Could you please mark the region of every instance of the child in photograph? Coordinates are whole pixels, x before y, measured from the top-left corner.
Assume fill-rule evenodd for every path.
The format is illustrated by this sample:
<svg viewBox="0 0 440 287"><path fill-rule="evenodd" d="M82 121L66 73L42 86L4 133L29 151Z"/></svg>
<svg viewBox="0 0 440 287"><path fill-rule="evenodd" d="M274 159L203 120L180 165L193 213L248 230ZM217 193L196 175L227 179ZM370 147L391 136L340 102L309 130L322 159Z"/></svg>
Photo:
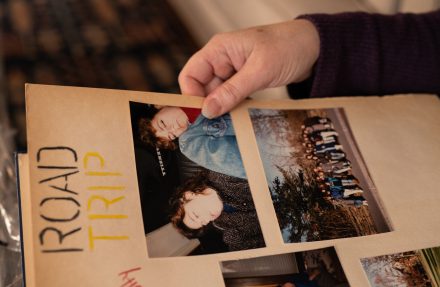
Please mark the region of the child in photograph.
<svg viewBox="0 0 440 287"><path fill-rule="evenodd" d="M176 189L181 183L181 170L179 169L180 155L176 150L164 149L160 150L155 147L145 144L141 139L139 125L140 119L150 117L156 112L155 108L150 105L132 102L131 101L130 106L134 149L138 187L142 209L142 213L145 233L147 234L169 223L167 208L169 199Z"/></svg>
<svg viewBox="0 0 440 287"><path fill-rule="evenodd" d="M212 228L221 233L223 241L226 245L229 251L243 250L264 247L265 245L249 186L246 180L229 176L211 171L206 171L196 176L189 180L179 189L171 200L171 221L178 231L189 238L197 238L203 236L208 230Z"/></svg>
<svg viewBox="0 0 440 287"><path fill-rule="evenodd" d="M226 114L220 117L213 119L208 119L201 115L200 110L196 109L167 106L159 109L155 115L150 119L143 118L140 124L141 132L141 140L149 145L164 149L177 149L176 139L178 139L178 146L181 152L192 161L205 168L232 176L245 179L246 175L239 151L230 115Z"/></svg>

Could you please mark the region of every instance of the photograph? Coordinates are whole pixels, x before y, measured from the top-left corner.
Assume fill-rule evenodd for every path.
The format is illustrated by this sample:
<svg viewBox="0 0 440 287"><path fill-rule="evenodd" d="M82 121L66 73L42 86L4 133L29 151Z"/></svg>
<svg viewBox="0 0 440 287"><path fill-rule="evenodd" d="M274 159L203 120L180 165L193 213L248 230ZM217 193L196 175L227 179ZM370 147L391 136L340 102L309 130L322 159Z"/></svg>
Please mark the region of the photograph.
<svg viewBox="0 0 440 287"><path fill-rule="evenodd" d="M243 164L229 113L214 119L204 118L200 109L171 106L161 106L130 102L130 109L135 159L144 228L148 253L148 258L210 254L266 247Z"/></svg>
<svg viewBox="0 0 440 287"><path fill-rule="evenodd" d="M293 253L288 253L238 260L222 261L220 265L224 281L226 287L329 287L348 287L349 285L335 250L332 246L327 248L317 249Z"/></svg>
<svg viewBox="0 0 440 287"><path fill-rule="evenodd" d="M440 247L439 247L404 252L368 258L361 259L362 265L366 273L372 287L399 286L432 287L440 287Z"/></svg>
<svg viewBox="0 0 440 287"><path fill-rule="evenodd" d="M343 109L282 110L262 109L250 109L249 111L270 193L284 242L288 243L305 242L369 235L391 231L377 198L376 189L354 139Z"/></svg>

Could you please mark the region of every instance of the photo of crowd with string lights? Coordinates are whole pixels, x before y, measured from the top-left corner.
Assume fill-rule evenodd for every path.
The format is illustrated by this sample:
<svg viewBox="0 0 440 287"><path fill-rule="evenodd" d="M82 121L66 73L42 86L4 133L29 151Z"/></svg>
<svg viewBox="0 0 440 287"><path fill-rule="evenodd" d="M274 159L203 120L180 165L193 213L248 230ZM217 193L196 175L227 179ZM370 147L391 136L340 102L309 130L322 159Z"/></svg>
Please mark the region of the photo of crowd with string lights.
<svg viewBox="0 0 440 287"><path fill-rule="evenodd" d="M391 286L409 286L428 287L440 285L440 246L430 248L401 252L361 259L362 265L372 287Z"/></svg>
<svg viewBox="0 0 440 287"><path fill-rule="evenodd" d="M283 239L287 243L316 241L369 235L390 231L384 212L380 205L380 195L373 182L354 138L343 108L329 109L293 110L251 109L249 111L272 200Z"/></svg>

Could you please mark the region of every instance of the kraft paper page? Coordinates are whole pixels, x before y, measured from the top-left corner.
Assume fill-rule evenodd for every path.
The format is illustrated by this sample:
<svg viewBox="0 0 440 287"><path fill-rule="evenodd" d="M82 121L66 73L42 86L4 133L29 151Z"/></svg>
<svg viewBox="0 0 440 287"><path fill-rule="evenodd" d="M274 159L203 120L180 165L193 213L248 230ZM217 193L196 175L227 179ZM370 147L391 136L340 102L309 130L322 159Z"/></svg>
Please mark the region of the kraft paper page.
<svg viewBox="0 0 440 287"><path fill-rule="evenodd" d="M437 97L426 95L407 95L397 96L268 101L247 100L230 114L244 174L235 169L217 170L208 176L223 182L224 174L230 173L238 179L228 180L246 192L240 198L242 206L237 206L232 198L230 204L223 204L222 216L226 213L237 222L241 221L232 216L240 212L256 222L252 229L238 224L231 227L219 223L216 230L222 230L230 240L223 238L225 246L204 245L203 240L184 238L172 225L146 221L163 210L152 204L143 207L145 200L139 192L141 162L133 129L133 105L160 110L165 106L192 108L201 108L202 98L163 94L99 89L34 85L26 85L30 202L30 216L32 231L35 286L119 286L126 284L174 286L224 286L227 268L235 260L256 258L295 253L298 266L302 263L297 254L332 247L339 260L350 286L370 286L367 276L362 267L361 258L440 246L439 233L440 213L436 180L440 172L437 162L440 155L440 105ZM374 210L383 226L373 233L302 240L312 238L313 230L303 233L308 235L289 241L283 232L273 196L255 121L255 110L269 110L294 117L296 126L322 111L328 111L320 117L329 117L336 127L340 123L331 113L339 114L350 129L337 134L346 153L360 156L347 156L351 163L362 158L362 163L356 166L351 181L359 179L362 191L357 190L357 197L366 199L355 202ZM168 151L149 155L165 162L157 162L158 176L166 176L172 169L162 170L168 159L174 160ZM309 145L309 134L304 141L300 141L295 145L315 148L312 170L317 167L323 146ZM236 243L234 229L239 227L243 234L258 234L254 243ZM213 123L214 129L230 121L227 117L218 123ZM162 239L164 234L169 234L169 243ZM222 199L235 196L226 192ZM350 194L345 194L341 200L348 200ZM307 152L295 156L307 157ZM315 235L324 228L318 226ZM334 200L329 192L327 200ZM169 220L165 212L161 218ZM209 252L205 250L223 250L218 252ZM365 181L368 186L368 197L366 193ZM300 135L308 132L296 131ZM335 176L343 171L337 170ZM367 171L361 174L357 170Z"/></svg>

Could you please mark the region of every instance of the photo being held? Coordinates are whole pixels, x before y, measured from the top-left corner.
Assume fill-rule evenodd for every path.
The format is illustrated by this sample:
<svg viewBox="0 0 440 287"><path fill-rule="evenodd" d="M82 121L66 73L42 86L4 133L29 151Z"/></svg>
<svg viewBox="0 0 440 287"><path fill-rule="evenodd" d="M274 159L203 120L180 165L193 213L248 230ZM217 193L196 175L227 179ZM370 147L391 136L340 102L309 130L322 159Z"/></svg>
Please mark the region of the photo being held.
<svg viewBox="0 0 440 287"><path fill-rule="evenodd" d="M159 108L151 119L143 118L139 121L140 137L145 144L154 148L173 150L178 149L190 160L205 168L232 176L246 179L246 175L243 165L230 115L226 114L214 119L209 119L200 114L200 109L166 106Z"/></svg>
<svg viewBox="0 0 440 287"><path fill-rule="evenodd" d="M202 116L199 109L170 106L158 106L131 102L130 106L138 182L149 257L165 257L210 254L264 247L265 245L249 185L245 175L230 115L227 114L215 119L208 119Z"/></svg>

